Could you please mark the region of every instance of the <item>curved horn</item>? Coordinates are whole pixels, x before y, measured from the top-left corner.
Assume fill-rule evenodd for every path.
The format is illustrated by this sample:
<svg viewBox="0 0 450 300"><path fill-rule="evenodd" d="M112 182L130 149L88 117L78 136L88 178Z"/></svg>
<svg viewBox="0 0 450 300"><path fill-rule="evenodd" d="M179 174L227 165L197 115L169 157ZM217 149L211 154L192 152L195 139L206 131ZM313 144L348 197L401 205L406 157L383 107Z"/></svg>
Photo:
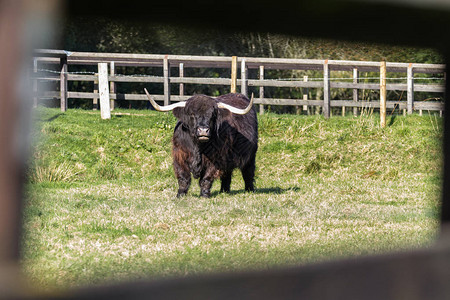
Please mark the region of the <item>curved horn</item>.
<svg viewBox="0 0 450 300"><path fill-rule="evenodd" d="M250 101L248 105L245 109L240 109L230 105L220 102L218 103L218 107L221 108L227 109L231 112L237 114L243 115L248 113L252 108L253 102L253 93L252 93Z"/></svg>
<svg viewBox="0 0 450 300"><path fill-rule="evenodd" d="M161 106L157 104L153 98L148 92L145 87L144 90L150 102L157 111L161 111L163 112L170 111L177 107L185 107L186 103L185 101L179 102L165 106Z"/></svg>

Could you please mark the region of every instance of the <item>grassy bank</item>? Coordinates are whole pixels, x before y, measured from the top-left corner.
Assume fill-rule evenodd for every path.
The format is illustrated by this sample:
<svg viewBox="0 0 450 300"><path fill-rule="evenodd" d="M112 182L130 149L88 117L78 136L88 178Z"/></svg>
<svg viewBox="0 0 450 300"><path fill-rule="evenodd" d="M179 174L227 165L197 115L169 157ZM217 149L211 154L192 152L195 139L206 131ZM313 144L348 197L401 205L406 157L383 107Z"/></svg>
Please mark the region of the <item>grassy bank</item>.
<svg viewBox="0 0 450 300"><path fill-rule="evenodd" d="M325 120L320 116L303 116L267 114L259 117L260 142L257 158L256 193L244 193L240 172L234 173L230 194L219 194L220 182L215 182L210 200L199 198L199 185L194 181L188 196L181 199L176 199L177 185L172 171L170 138L176 121L172 114L149 111L133 111L113 116L111 120L101 122L99 113L71 110L63 114L53 109L38 109L34 135L35 139L30 166L24 217L23 261L24 269L34 283L46 287L63 287L131 278L181 276L208 272L265 269L288 265L296 265L335 258L395 251L429 245L435 237L438 221L442 158L441 150L442 120L432 116L393 116L388 119L388 127L380 130L377 117L372 115L337 117Z"/></svg>

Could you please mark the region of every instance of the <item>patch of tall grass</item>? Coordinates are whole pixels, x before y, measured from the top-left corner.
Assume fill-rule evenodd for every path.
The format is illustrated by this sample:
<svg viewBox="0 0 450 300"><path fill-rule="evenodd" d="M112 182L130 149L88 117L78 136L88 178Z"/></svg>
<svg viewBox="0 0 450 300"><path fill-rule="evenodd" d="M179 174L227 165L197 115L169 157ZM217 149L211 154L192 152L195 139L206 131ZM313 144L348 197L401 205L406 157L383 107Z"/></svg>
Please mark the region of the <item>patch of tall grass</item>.
<svg viewBox="0 0 450 300"><path fill-rule="evenodd" d="M30 166L28 173L28 178L31 183L56 182L72 182L76 180L76 176L83 172L85 168L82 166L74 166L67 162L63 162L59 163L51 163L47 165L42 165L35 163Z"/></svg>

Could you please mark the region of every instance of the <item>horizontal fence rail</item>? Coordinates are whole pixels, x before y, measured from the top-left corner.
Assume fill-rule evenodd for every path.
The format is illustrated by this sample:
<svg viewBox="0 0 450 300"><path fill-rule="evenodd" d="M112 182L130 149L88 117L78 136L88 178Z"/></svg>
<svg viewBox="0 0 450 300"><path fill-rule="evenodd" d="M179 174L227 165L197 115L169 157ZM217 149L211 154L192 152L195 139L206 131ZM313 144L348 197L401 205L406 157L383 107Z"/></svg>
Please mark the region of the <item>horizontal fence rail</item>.
<svg viewBox="0 0 450 300"><path fill-rule="evenodd" d="M172 102L187 100L190 96L184 94L185 84L230 86L235 93L236 86L240 86L243 94L248 94L248 87L259 88L259 95L254 96L254 103L259 105L262 114L264 105L303 106L303 110L313 106L322 108L325 117L330 117L330 107L342 107L343 113L347 107L352 107L355 113L362 108L380 108L380 102L358 99L358 92L365 90L380 90L380 77L360 78L360 72L369 72L380 73L380 62L270 58L206 56L106 53L74 52L59 50L35 49L33 72L34 106L42 99L49 98L60 99L61 110L65 111L68 106L68 99L93 99L94 103L102 96L98 89L99 72L71 72L68 66L82 66L91 67L107 64L109 72L101 71L109 85L108 99L112 101L109 109L114 109L114 100L148 100L143 91L136 94L116 93L116 83L139 83L162 84L164 93L160 95L154 95L155 100L162 101L166 105ZM436 101L437 97L427 101L414 101L414 92L444 93L445 65L440 64L400 63L386 62L387 73L403 73L404 77L387 78L386 90L406 92L406 100L387 100L386 105L387 109L401 109L410 114L415 110L444 111L443 101ZM264 87L318 89L323 90L321 99L309 99L306 92L301 99L280 99L267 97L264 93ZM315 77L269 79L263 77L266 70L282 70L319 71L323 76ZM184 76L186 68L214 68L229 69L231 73L230 78L190 77ZM155 67L161 70L163 75L126 75L116 74L116 67ZM92 82L92 92L67 90L68 82ZM353 99L331 99L332 89L348 89L353 91ZM59 90L40 88L42 82L59 82ZM335 71L348 71L350 75L346 78L334 78L330 74ZM259 78L248 78L248 69L258 69ZM171 88L176 84L179 88L179 95L171 95ZM434 77L414 78L414 74L434 74ZM438 84L420 83L417 81L434 81L442 82ZM171 70L178 70L177 76L171 76ZM240 67L240 78L235 74ZM400 80L407 83L394 83Z"/></svg>

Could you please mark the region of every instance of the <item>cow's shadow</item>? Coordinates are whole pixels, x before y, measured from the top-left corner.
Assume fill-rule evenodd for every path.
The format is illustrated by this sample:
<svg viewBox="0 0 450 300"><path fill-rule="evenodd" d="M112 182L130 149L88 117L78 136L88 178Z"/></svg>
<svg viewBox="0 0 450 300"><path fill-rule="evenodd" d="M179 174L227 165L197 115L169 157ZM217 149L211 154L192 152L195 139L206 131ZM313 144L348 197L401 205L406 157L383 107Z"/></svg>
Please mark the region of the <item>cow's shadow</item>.
<svg viewBox="0 0 450 300"><path fill-rule="evenodd" d="M258 194L283 194L289 191L292 191L297 192L301 190L299 187L295 186L294 187L284 188L277 187L257 188L252 192L246 192L244 189L232 190L228 193L222 193L219 191L215 191L211 193L211 196L214 197L221 194L234 195L249 193Z"/></svg>

